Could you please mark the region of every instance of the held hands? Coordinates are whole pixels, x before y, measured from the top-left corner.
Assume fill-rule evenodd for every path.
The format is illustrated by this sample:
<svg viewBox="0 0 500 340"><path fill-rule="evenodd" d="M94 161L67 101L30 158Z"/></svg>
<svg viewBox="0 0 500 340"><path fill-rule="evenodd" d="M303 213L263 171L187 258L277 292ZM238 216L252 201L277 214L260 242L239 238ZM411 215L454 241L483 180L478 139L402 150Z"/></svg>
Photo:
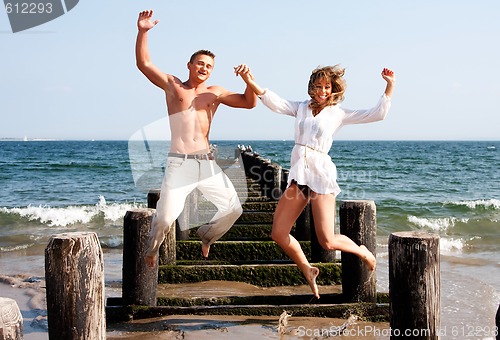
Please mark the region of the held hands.
<svg viewBox="0 0 500 340"><path fill-rule="evenodd" d="M144 31L144 32L148 31L152 28L157 24L158 24L159 20L151 21L152 16L154 11L150 10L146 10L139 13L139 16L137 24L139 31Z"/></svg>
<svg viewBox="0 0 500 340"><path fill-rule="evenodd" d="M247 83L251 80L255 79L254 78L250 71L250 68L245 64L241 64L235 67L234 68L234 72L236 76L240 75L242 79Z"/></svg>
<svg viewBox="0 0 500 340"><path fill-rule="evenodd" d="M254 77L250 71L249 67L245 64L241 64L233 68L236 76L240 75L247 85L247 88L249 88L257 95L263 95L266 91L263 89L255 82Z"/></svg>

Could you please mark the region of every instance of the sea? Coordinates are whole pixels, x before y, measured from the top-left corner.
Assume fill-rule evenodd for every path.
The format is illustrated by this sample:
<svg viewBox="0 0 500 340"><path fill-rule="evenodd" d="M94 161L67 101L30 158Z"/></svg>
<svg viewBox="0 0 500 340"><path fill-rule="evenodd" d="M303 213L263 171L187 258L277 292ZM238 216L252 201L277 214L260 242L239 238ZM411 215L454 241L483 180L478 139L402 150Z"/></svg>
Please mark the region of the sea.
<svg viewBox="0 0 500 340"><path fill-rule="evenodd" d="M337 167L339 184L342 190L336 201L359 199L375 201L377 216L377 290L388 293L388 239L391 233L402 231L422 231L440 235L441 299L441 320L442 334L451 339L452 332L460 338L493 339L496 313L500 300L500 141L335 141L329 153ZM125 140L121 141L0 140L0 275L27 275L44 277L44 249L52 235L76 231L92 231L97 233L103 249L106 282L121 281L121 259L123 240L123 218L127 210L146 206L148 187L160 185L168 147L168 141ZM222 140L212 142L220 158L234 159L237 146L249 148L287 169L294 142L287 140ZM145 173L150 180L144 184Z"/></svg>

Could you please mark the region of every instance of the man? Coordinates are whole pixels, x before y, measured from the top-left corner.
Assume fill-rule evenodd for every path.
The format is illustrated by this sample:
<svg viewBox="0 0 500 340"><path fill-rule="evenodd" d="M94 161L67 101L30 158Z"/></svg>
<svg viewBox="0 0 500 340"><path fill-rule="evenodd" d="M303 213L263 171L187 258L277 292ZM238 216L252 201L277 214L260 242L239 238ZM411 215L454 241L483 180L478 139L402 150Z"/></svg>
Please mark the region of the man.
<svg viewBox="0 0 500 340"><path fill-rule="evenodd" d="M205 83L209 78L214 66L214 54L207 50L201 50L194 53L188 62L189 78L183 82L175 76L161 72L151 61L147 41L147 34L160 20L152 21L153 10L140 12L138 20L138 32L136 44L136 62L139 69L152 83L165 91L171 134L171 145L167 161L167 165L156 212L153 218L149 245L146 256L146 263L153 268L157 260L159 247L172 224L182 212L187 195L196 188L219 209L209 223L201 226L197 231L202 241L202 255L207 258L211 244L223 236L243 212L236 191L229 179L215 162L211 153L208 136L214 115L219 105L224 104L231 107L251 109L256 106L257 97L249 87L241 94L231 92L219 86L209 86ZM249 71L247 65L241 64L233 69L236 74Z"/></svg>

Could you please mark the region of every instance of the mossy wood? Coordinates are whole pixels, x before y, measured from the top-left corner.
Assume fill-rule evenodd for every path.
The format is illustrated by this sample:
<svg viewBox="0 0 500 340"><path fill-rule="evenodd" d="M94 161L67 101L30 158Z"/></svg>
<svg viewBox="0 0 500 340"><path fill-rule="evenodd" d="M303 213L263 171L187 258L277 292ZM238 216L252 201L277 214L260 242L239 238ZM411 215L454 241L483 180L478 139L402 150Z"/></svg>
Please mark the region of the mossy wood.
<svg viewBox="0 0 500 340"><path fill-rule="evenodd" d="M158 283L164 283L177 284L199 282L215 280L235 281L244 282L263 287L305 285L307 282L296 265L292 264L277 265L269 264L257 264L253 265L203 265L183 266L179 265L163 266L159 266ZM333 285L341 283L341 266L335 263L318 263L314 265L320 269L320 274L317 279L318 285Z"/></svg>
<svg viewBox="0 0 500 340"><path fill-rule="evenodd" d="M265 261L269 262L278 261L291 261L279 246L273 241L225 241L216 243L211 246L209 260L205 263L210 263L210 261L223 261L230 262L232 261L236 263L252 261ZM201 259L200 251L201 247L201 241L178 241L176 245L177 261L188 260L197 260ZM306 256L310 257L310 251L309 242L300 242Z"/></svg>
<svg viewBox="0 0 500 340"><path fill-rule="evenodd" d="M221 305L205 306L201 305L184 307L174 306L159 306L155 307L133 306L121 307L123 306L108 306L107 313L109 322L127 321L173 315L236 315L259 316L274 316L278 317L282 314L284 310L296 317L310 317L343 318L352 314L357 315L361 321L378 322L387 322L389 315L389 304L366 303L330 304L324 304L290 304L272 305L268 304L256 305L243 304L241 305Z"/></svg>

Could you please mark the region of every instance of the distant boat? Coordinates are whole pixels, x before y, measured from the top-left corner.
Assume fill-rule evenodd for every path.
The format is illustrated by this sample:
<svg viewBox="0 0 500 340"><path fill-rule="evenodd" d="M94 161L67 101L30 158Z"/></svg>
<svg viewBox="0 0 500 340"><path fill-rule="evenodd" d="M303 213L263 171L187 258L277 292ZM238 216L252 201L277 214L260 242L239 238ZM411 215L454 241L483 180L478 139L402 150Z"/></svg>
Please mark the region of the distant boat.
<svg viewBox="0 0 500 340"><path fill-rule="evenodd" d="M25 135L23 141L28 141L27 135L26 137Z"/></svg>

